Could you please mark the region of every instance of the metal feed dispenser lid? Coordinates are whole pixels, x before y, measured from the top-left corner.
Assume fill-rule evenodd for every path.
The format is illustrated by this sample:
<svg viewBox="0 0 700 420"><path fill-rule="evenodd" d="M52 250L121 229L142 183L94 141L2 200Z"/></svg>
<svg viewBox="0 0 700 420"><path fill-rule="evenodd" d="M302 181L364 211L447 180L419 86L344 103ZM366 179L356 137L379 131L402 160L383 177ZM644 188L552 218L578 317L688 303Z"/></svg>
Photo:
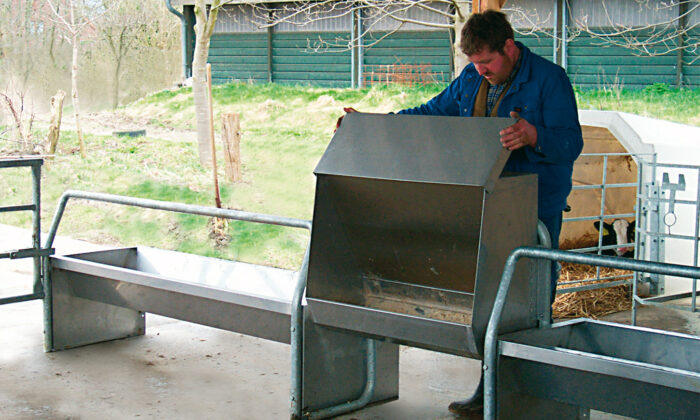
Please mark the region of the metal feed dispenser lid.
<svg viewBox="0 0 700 420"><path fill-rule="evenodd" d="M316 175L335 175L403 181L424 182L476 186L483 186L489 191L502 171L510 152L502 147L498 140L500 131L513 123L509 118L469 118L351 113L344 117L343 123L336 133L314 171Z"/></svg>
<svg viewBox="0 0 700 420"><path fill-rule="evenodd" d="M532 244L536 233L536 177L532 175L502 176L502 170L510 154L499 142L499 132L514 122L507 118L471 118L351 113L346 116L316 168L317 181L307 288L307 298L316 322L366 333L390 336L397 341L464 354L477 352L475 343L439 344L431 337L397 337L393 332L373 331L381 322L362 318L372 311L468 326L478 325L477 336L485 325L505 260L509 252L518 245ZM401 325L395 318L390 329Z"/></svg>

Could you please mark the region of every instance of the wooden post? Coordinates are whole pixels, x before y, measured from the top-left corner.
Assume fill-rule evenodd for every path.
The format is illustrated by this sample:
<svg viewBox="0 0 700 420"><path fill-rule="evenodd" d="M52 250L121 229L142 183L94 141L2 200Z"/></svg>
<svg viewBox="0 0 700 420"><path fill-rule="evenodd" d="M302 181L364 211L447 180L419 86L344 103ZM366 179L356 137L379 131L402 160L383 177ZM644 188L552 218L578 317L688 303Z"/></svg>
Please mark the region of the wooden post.
<svg viewBox="0 0 700 420"><path fill-rule="evenodd" d="M53 96L50 101L51 109L50 122L46 145L48 154L55 154L56 149L60 134L60 127L62 119L62 114L63 104L65 97L65 92L59 89L56 95Z"/></svg>
<svg viewBox="0 0 700 420"><path fill-rule="evenodd" d="M240 143L240 119L238 114L234 113L226 113L222 115L222 139L224 151L225 163L225 173L228 180L232 182L236 182L240 181L242 177L241 172Z"/></svg>
<svg viewBox="0 0 700 420"><path fill-rule="evenodd" d="M495 10L500 11L502 7L506 2L505 0L477 0L472 3L473 12L477 12L481 13L487 10Z"/></svg>
<svg viewBox="0 0 700 420"><path fill-rule="evenodd" d="M211 155L214 187L215 193L215 203L217 208L222 208L218 183L217 164L216 157L215 140L213 118L212 82L211 77L211 64L207 63L206 69L207 73L208 101L209 109L210 137Z"/></svg>

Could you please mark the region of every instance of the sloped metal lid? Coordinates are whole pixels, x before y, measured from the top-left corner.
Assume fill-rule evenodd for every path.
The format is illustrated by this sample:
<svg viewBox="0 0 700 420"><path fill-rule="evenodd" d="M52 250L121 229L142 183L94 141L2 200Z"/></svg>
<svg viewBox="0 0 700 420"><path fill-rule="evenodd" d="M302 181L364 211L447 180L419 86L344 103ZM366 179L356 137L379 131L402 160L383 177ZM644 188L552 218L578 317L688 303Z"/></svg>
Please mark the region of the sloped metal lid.
<svg viewBox="0 0 700 420"><path fill-rule="evenodd" d="M511 118L477 118L355 113L349 113L344 119L314 171L315 175L333 175L420 182L476 186L483 186L489 191L499 176L510 154L500 143L499 131L514 123Z"/></svg>

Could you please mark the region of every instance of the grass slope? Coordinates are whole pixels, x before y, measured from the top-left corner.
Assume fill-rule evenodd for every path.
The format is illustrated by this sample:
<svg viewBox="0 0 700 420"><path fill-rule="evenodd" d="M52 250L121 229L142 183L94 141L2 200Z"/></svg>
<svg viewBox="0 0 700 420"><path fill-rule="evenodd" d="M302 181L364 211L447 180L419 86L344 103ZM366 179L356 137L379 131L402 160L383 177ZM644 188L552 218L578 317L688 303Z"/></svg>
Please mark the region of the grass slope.
<svg viewBox="0 0 700 420"><path fill-rule="evenodd" d="M330 140L337 118L343 114L342 106L351 106L366 112L388 112L420 104L439 92L445 86L409 87L394 86L355 90L273 85L238 84L214 86L214 103L217 132L221 113L235 112L241 115L243 181L235 184L224 182L222 162L219 177L224 207L307 219L311 219L315 181L312 171ZM190 139L170 140L151 137L136 138L86 135L87 159L80 159L75 132L63 131L56 158L45 162L42 180L42 227L48 228L60 195L68 188L203 205L213 205L211 173L198 164L196 143ZM207 218L76 200L69 203L58 233L97 242L124 245L146 245L218 257L291 268L298 267L308 238L301 230L238 222L229 223L230 243L218 247L208 236ZM655 85L644 91L576 91L580 109L614 109L700 126L700 90L675 90ZM194 112L190 88L156 93L118 110L117 114L158 127L194 130ZM31 201L31 175L27 168L0 170L0 205L24 204ZM0 223L31 227L31 214L24 213L0 213ZM26 244L1 244L0 250L29 246L29 237ZM42 139L47 134L39 130L33 135ZM6 145L0 142L0 154Z"/></svg>

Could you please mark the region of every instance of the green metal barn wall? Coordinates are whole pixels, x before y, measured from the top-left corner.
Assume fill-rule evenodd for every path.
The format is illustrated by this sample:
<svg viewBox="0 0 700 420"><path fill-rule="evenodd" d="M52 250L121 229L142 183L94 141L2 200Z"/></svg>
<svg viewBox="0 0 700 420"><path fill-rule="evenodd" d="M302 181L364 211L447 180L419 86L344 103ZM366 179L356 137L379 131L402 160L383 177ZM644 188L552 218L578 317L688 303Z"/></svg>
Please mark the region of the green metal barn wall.
<svg viewBox="0 0 700 420"><path fill-rule="evenodd" d="M351 75L351 53L347 46L349 34L345 33L323 32L274 32L272 38L272 78L273 82L289 84L311 84L319 86L342 87L350 87Z"/></svg>
<svg viewBox="0 0 700 420"><path fill-rule="evenodd" d="M515 33L515 39L523 44L533 52L553 62L553 40L551 36L544 33L538 33L522 35Z"/></svg>
<svg viewBox="0 0 700 420"><path fill-rule="evenodd" d="M373 33L363 41L366 45L370 45L378 39L382 39L377 44L363 50L363 63L365 67L362 78L367 81L370 76L370 66L402 64L415 65L429 65L430 78L437 82L450 82L452 73L451 54L451 44L449 32L445 31L406 31L391 34L387 36L386 33Z"/></svg>
<svg viewBox="0 0 700 420"><path fill-rule="evenodd" d="M650 52L660 55L650 56L635 56L631 50L583 33L569 41L567 55L568 73L573 83L582 88L592 88L621 87L631 89L637 89L656 83L664 83L671 86L676 84L676 72L677 56L676 52L667 52L669 47L662 45L649 47ZM648 34L640 33L636 35L640 41L648 39ZM616 37L614 42L625 42L624 39Z"/></svg>
<svg viewBox="0 0 700 420"><path fill-rule="evenodd" d="M347 47L349 34L342 32L273 32L271 40L272 72L272 81L280 83L346 87L351 86L351 52ZM437 81L449 81L451 77L450 40L448 31L407 31L389 35L376 45L364 49L364 65L395 64L428 64ZM212 78L215 83L224 83L236 80L258 82L268 82L268 68L267 33L217 33L212 36L208 61L212 64ZM386 33L374 33L365 42L369 43L374 39L380 39Z"/></svg>
<svg viewBox="0 0 700 420"><path fill-rule="evenodd" d="M700 48L696 48L692 51L684 51L683 69L684 79L683 77L684 86L694 88L700 88ZM688 36L696 40L700 37L700 28L696 28Z"/></svg>
<svg viewBox="0 0 700 420"><path fill-rule="evenodd" d="M619 86L629 89L638 89L656 83L663 83L675 87L677 56L675 51L655 56L636 56L630 50L610 44L585 34L581 34L569 40L567 50L568 73L574 85L586 89ZM351 85L351 53L346 47L322 45L319 39L335 44L346 44L348 34L343 32L277 32L272 34L272 82L347 87ZM391 34L372 47L363 50L364 65L397 64L429 64L436 81L450 81L450 38L447 31L408 31ZM209 57L215 84L233 81L268 82L268 53L267 32L257 33L215 33L212 38ZM700 50L683 52L683 86L694 88L700 87ZM551 37L544 34L516 35L517 39L536 53L552 61L553 42ZM364 41L368 44L386 34L375 33ZM660 46L657 51L664 51L668 46ZM696 30L692 36L700 36L700 30Z"/></svg>
<svg viewBox="0 0 700 420"><path fill-rule="evenodd" d="M217 83L226 83L234 80L258 82L268 82L268 70L267 33L216 33L212 35L208 61L212 67L212 82Z"/></svg>

